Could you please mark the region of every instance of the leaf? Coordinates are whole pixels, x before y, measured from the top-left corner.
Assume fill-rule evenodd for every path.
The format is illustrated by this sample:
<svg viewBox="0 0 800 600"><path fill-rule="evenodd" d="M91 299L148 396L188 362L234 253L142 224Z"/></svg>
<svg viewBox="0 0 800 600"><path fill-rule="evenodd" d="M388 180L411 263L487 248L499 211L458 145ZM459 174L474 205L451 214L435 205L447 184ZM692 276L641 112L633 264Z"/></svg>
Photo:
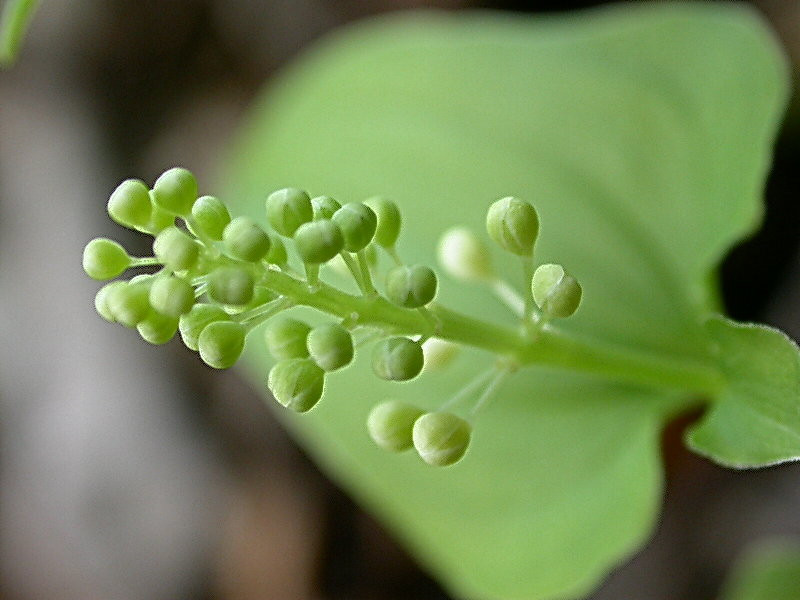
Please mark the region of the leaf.
<svg viewBox="0 0 800 600"><path fill-rule="evenodd" d="M598 10L568 17L534 18L487 13L425 13L379 19L349 29L323 43L271 85L254 110L234 153L227 176L227 196L253 217L263 221L263 200L268 191L291 185L351 202L380 192L400 204L405 224L399 247L405 261L431 264L437 237L451 225L464 224L481 233L486 209L495 198L512 194L534 201L543 222L536 261L561 263L583 284L584 301L576 316L564 321L563 329L640 352L713 366L712 335L701 325L716 302L707 282L725 250L755 227L761 213L760 196L775 129L786 100L786 68L772 38L752 12L740 5L659 3ZM658 437L665 419L697 400L685 393L634 387L562 371L529 367L514 376L476 422L474 441L465 459L446 470L431 469L412 456L394 456L378 450L367 438L365 420L371 405L392 396L432 408L440 405L493 360L478 350L464 353L451 369L400 385L375 380L361 351L355 365L328 378L324 400L306 416L280 413L318 462L408 544L420 561L458 597L508 599L561 598L585 595L613 568L642 545L656 523L662 484ZM513 323L486 290L443 280L438 298L447 306L499 322ZM262 344L251 344L246 354L248 373L262 388L270 362ZM519 265L496 252L495 263L512 278L519 278Z"/></svg>
<svg viewBox="0 0 800 600"><path fill-rule="evenodd" d="M703 420L689 431L686 441L692 449L725 465L738 468L764 466L800 459L800 348L781 331L762 325L737 323L720 318L709 320L707 327L715 343L727 385Z"/></svg>
<svg viewBox="0 0 800 600"><path fill-rule="evenodd" d="M6 0L0 15L0 67L10 67L16 59L21 47L23 39L39 3L39 0Z"/></svg>
<svg viewBox="0 0 800 600"><path fill-rule="evenodd" d="M795 600L800 597L800 544L787 540L771 540L751 549L739 562L725 585L721 600Z"/></svg>

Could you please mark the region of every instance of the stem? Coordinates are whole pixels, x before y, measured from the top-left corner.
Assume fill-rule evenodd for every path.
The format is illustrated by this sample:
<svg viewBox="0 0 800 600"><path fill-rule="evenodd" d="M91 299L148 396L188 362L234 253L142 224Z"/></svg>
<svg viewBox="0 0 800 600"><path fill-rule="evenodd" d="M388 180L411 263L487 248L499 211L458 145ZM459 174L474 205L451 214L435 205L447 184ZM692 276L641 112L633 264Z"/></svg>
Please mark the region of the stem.
<svg viewBox="0 0 800 600"><path fill-rule="evenodd" d="M137 267L159 265L163 265L162 261L156 257L131 257L130 267Z"/></svg>
<svg viewBox="0 0 800 600"><path fill-rule="evenodd" d="M492 367L483 372L462 388L437 410L444 411L456 405L460 401L467 397L482 386L486 384L486 380L490 378L495 371L495 367Z"/></svg>
<svg viewBox="0 0 800 600"><path fill-rule="evenodd" d="M286 309L290 308L294 304L292 300L287 298L280 298L256 308L233 316L232 319L238 321L244 325L249 331L256 327L276 314Z"/></svg>
<svg viewBox="0 0 800 600"><path fill-rule="evenodd" d="M494 377L488 385L476 403L471 412L473 416L478 413L483 406L496 395L500 388L500 387L511 374L511 370L506 368L500 370L495 373Z"/></svg>
<svg viewBox="0 0 800 600"><path fill-rule="evenodd" d="M489 284L495 296L513 312L517 317L524 318L528 312L526 306L527 299L523 299L515 289L503 279L498 278L490 280Z"/></svg>
<svg viewBox="0 0 800 600"><path fill-rule="evenodd" d="M435 305L428 310L441 323L437 337L450 341L486 350L512 359L520 365L544 365L608 377L615 380L661 387L707 393L716 393L724 383L721 375L709 361L678 359L637 350L632 350L591 339L583 339L549 327L541 331L533 338L508 327L493 324ZM379 296L352 296L321 282L313 291L303 282L273 269L263 273L260 283L276 293L291 298L295 304L305 305L342 318L350 318L359 324L377 327L389 333L412 335L424 334L430 325L419 311L396 306Z"/></svg>
<svg viewBox="0 0 800 600"><path fill-rule="evenodd" d="M390 247L384 247L384 249L389 256L390 256L397 266L402 266L403 263L399 255L396 250L395 245Z"/></svg>
<svg viewBox="0 0 800 600"><path fill-rule="evenodd" d="M361 276L365 293L373 295L377 293L373 283L365 250L361 250L357 254L358 263L361 271Z"/></svg>
<svg viewBox="0 0 800 600"><path fill-rule="evenodd" d="M358 266L351 255L346 252L341 251L340 256L344 262L362 293L366 293L366 291Z"/></svg>
<svg viewBox="0 0 800 600"><path fill-rule="evenodd" d="M533 301L531 285L533 274L533 256L522 256L521 259L523 270L524 309L523 317L525 320L529 319L533 308Z"/></svg>

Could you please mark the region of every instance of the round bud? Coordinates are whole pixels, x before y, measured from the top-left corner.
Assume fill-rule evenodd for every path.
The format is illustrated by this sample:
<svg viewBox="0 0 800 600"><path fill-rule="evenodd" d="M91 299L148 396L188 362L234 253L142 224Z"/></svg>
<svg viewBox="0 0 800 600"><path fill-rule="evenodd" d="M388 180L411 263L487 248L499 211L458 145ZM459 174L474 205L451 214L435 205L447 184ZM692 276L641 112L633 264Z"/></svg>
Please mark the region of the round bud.
<svg viewBox="0 0 800 600"><path fill-rule="evenodd" d="M213 304L204 303L202 304L195 304L188 313L181 315L178 324L181 337L184 343L190 350L197 351L199 339L201 333L205 327L214 322L231 320L229 316L220 306Z"/></svg>
<svg viewBox="0 0 800 600"><path fill-rule="evenodd" d="M181 278L169 276L156 277L150 287L149 296L149 301L154 310L163 315L176 318L190 310L195 302L194 290L188 282Z"/></svg>
<svg viewBox="0 0 800 600"><path fill-rule="evenodd" d="M154 240L153 247L154 254L170 269L174 271L181 271L191 269L196 263L199 256L199 246L191 237L173 225L164 229L157 234Z"/></svg>
<svg viewBox="0 0 800 600"><path fill-rule="evenodd" d="M448 466L454 464L463 457L469 445L471 437L471 426L466 421L451 413L441 412L433 412L422 415L414 424L412 434L414 447L421 458L427 463L434 466Z"/></svg>
<svg viewBox="0 0 800 600"><path fill-rule="evenodd" d="M375 196L364 201L363 203L372 209L376 215L377 219L377 225L375 233L375 241L381 246L385 248L391 248L395 245L401 229L402 220L400 212L396 204L389 200L380 196Z"/></svg>
<svg viewBox="0 0 800 600"><path fill-rule="evenodd" d="M348 330L339 324L331 323L315 327L309 332L306 340L308 352L311 358L325 371L334 371L350 364L354 355L352 336Z"/></svg>
<svg viewBox="0 0 800 600"><path fill-rule="evenodd" d="M437 289L437 276L428 266L418 265L410 266L402 265L393 268L388 271L386 281L386 294L388 299L395 304L408 308L416 308L427 305L435 296Z"/></svg>
<svg viewBox="0 0 800 600"><path fill-rule="evenodd" d="M332 220L340 227L344 240L344 249L350 252L357 252L365 248L373 239L377 225L377 216L369 207L362 203L352 202L344 205L334 213Z"/></svg>
<svg viewBox="0 0 800 600"><path fill-rule="evenodd" d="M124 180L112 193L107 204L108 214L114 221L123 226L139 230L146 229L150 222L152 211L149 190L142 181L135 179Z"/></svg>
<svg viewBox="0 0 800 600"><path fill-rule="evenodd" d="M582 296L582 288L575 278L565 272L561 265L553 264L544 264L537 268L532 279L531 288L534 299L544 315L551 318L565 318L571 316L578 309Z"/></svg>
<svg viewBox="0 0 800 600"><path fill-rule="evenodd" d="M438 248L438 261L445 271L455 278L466 281L481 281L490 279L493 275L487 250L477 237L468 229L461 227L456 227L448 230L441 236Z"/></svg>
<svg viewBox="0 0 800 600"><path fill-rule="evenodd" d="M204 327L198 339L198 349L202 360L211 367L218 369L226 369L234 365L243 351L246 333L246 328L239 323L231 321L215 321Z"/></svg>
<svg viewBox="0 0 800 600"><path fill-rule="evenodd" d="M412 432L415 421L425 413L418 407L396 400L384 402L376 406L370 411L367 421L367 427L370 437L379 447L392 452L401 452L412 447L413 443Z"/></svg>
<svg viewBox="0 0 800 600"><path fill-rule="evenodd" d="M539 231L539 220L537 212L531 204L516 197L506 197L494 202L487 211L486 225L489 236L499 245L506 250L517 255L531 256Z"/></svg>
<svg viewBox="0 0 800 600"><path fill-rule="evenodd" d="M268 221L271 227L280 234L291 238L299 226L313 219L313 208L308 194L301 190L293 188L286 188L271 193L266 201L266 212Z"/></svg>
<svg viewBox="0 0 800 600"><path fill-rule="evenodd" d="M459 350L459 346L451 342L438 338L430 338L422 344L425 365L426 369L437 370L445 367L452 362Z"/></svg>
<svg viewBox="0 0 800 600"><path fill-rule="evenodd" d="M339 202L328 196L319 196L311 199L314 220L331 219L333 215L341 206Z"/></svg>
<svg viewBox="0 0 800 600"><path fill-rule="evenodd" d="M84 249L82 261L84 272L95 280L107 280L118 276L130 266L131 258L122 246L115 241L104 238L97 238L90 241Z"/></svg>
<svg viewBox="0 0 800 600"><path fill-rule="evenodd" d="M303 224L295 231L294 240L296 249L303 263L316 264L325 263L342 251L345 241L340 229L332 220L320 220Z"/></svg>
<svg viewBox="0 0 800 600"><path fill-rule="evenodd" d="M141 337L146 341L155 345L160 345L168 342L173 338L178 328L178 317L168 316L152 310L145 319L138 323L136 327Z"/></svg>
<svg viewBox="0 0 800 600"><path fill-rule="evenodd" d="M249 270L245 268L232 266L218 267L209 274L207 292L211 299L222 304L243 305L251 301L254 294L254 282L253 277Z"/></svg>
<svg viewBox="0 0 800 600"><path fill-rule="evenodd" d="M108 295L113 289L126 286L127 282L117 280L109 283L100 288L95 296L94 302L97 313L104 319L110 322L115 322L116 320L107 303Z"/></svg>
<svg viewBox="0 0 800 600"><path fill-rule="evenodd" d="M167 228L175 225L175 215L164 210L155 204L154 199L154 195L151 189L149 194L151 202L151 214L149 224L143 231L152 235L156 235Z"/></svg>
<svg viewBox="0 0 800 600"><path fill-rule="evenodd" d="M304 358L309 356L306 341L311 328L305 322L289 317L278 317L270 321L265 330L265 339L268 350L273 357L278 360L293 358Z"/></svg>
<svg viewBox="0 0 800 600"><path fill-rule="evenodd" d="M420 344L404 337L392 337L378 343L373 352L372 362L373 370L380 378L393 381L404 381L412 379L420 373L424 364L423 352Z"/></svg>
<svg viewBox="0 0 800 600"><path fill-rule="evenodd" d="M270 247L270 239L266 232L251 219L244 216L234 218L223 230L223 239L227 252L231 257L248 262L256 262L265 257Z"/></svg>
<svg viewBox="0 0 800 600"><path fill-rule="evenodd" d="M254 289L252 299L246 305L226 305L224 307L229 314L239 313L259 307L260 307L277 298L277 295L268 288L261 286L254 286Z"/></svg>
<svg viewBox="0 0 800 600"><path fill-rule="evenodd" d="M227 208L224 203L217 198L212 196L202 196L196 200L192 206L191 214L195 225L210 239L220 241L225 227L231 222L231 217Z"/></svg>
<svg viewBox="0 0 800 600"><path fill-rule="evenodd" d="M198 186L194 175L185 168L175 167L164 172L156 181L153 187L153 200L157 206L169 213L187 217L191 214L192 207L197 197Z"/></svg>
<svg viewBox="0 0 800 600"><path fill-rule="evenodd" d="M149 284L141 282L128 282L120 286L116 286L108 290L106 297L106 304L109 314L113 315L114 320L127 327L132 328L145 319L152 310L148 300L149 290Z"/></svg>
<svg viewBox="0 0 800 600"><path fill-rule="evenodd" d="M268 387L279 403L298 412L305 412L309 410L318 402L323 394L325 372L313 361L307 358L292 358L282 360L275 364L268 374Z"/></svg>
<svg viewBox="0 0 800 600"><path fill-rule="evenodd" d="M283 241L277 236L270 236L270 248L265 258L268 263L281 266L286 264L288 260L287 251Z"/></svg>

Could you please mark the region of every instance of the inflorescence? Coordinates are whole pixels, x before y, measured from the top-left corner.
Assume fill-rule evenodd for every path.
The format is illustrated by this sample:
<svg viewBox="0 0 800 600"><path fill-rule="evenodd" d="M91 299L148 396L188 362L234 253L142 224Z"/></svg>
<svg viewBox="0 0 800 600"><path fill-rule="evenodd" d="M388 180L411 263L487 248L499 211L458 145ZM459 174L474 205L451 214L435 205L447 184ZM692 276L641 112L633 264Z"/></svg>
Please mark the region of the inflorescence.
<svg viewBox="0 0 800 600"><path fill-rule="evenodd" d="M273 192L266 199L267 230L247 216L232 217L224 203L212 195L199 197L196 179L187 169L173 167L161 175L150 190L140 179L121 182L108 200L108 213L118 224L154 236L152 257L131 257L119 243L101 237L88 242L83 254L83 269L95 280L111 280L96 294L95 307L102 318L136 330L148 343L165 344L179 332L182 342L210 366L221 370L233 366L242 353L247 335L266 322L263 334L269 352L277 361L268 374L268 387L279 403L298 412L310 411L322 397L328 375L351 364L358 346L373 342L372 369L380 379L402 382L416 378L425 368L441 368L451 361L460 346L446 339L435 305L439 277L429 266L404 264L395 248L403 221L397 205L382 196L342 205L329 196L311 197L305 192L291 187ZM489 237L503 249L521 258L526 283L523 295L493 273L487 250L476 235L461 226L445 232L439 246L439 261L446 272L457 279L485 284L520 317L523 334L532 338L554 318L566 318L577 310L582 294L580 284L558 264L544 264L533 270L533 251L539 230L539 218L531 203L507 196L489 206L486 224ZM519 366L510 356L500 356L493 365L433 412L393 399L374 406L367 419L368 433L377 445L394 453L413 447L426 463L444 467L460 460L471 441L472 419ZM347 274L360 290L358 296L345 292L321 279L322 266ZM302 304L336 319L314 327L285 313ZM476 398L469 416L461 417L450 410L468 398ZM158 271L135 275L127 281L114 279L129 269L142 267ZM378 275L378 251L386 255L392 265L381 279ZM406 323L404 335L396 334L400 323Z"/></svg>

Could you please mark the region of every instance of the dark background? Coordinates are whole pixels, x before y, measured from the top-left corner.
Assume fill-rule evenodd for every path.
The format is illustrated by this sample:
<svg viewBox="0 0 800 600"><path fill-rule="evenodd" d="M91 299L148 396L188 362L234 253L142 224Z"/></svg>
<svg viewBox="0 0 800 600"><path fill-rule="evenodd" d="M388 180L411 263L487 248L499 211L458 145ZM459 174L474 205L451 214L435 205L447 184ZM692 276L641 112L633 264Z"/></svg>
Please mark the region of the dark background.
<svg viewBox="0 0 800 600"><path fill-rule="evenodd" d="M146 253L146 240L124 233L103 217L107 195L120 180L134 176L151 182L167 165L181 164L194 169L204 187L211 188L216 165L250 101L276 70L329 29L372 14L419 7L459 10L478 7L535 12L576 9L601 2L502 2L382 0L162 0L44 2L36 18L17 67L0 75L0 526L0 599L307 599L315 598L434 599L447 597L381 529L313 466L279 427L259 397L232 373L210 373L176 342L155 351L94 316L91 302L96 286L80 272L79 258L84 241L99 234L116 237L135 253ZM800 537L800 469L794 465L734 474L686 452L680 443L681 422L665 431L668 486L663 522L648 548L613 574L592 599L712 599L733 559L751 542L775 534ZM721 271L725 302L734 318L769 322L800 338L800 293L797 106L794 102L782 131L767 192L765 229L730 255ZM800 1L752 2L773 24L796 68L800 57Z"/></svg>

